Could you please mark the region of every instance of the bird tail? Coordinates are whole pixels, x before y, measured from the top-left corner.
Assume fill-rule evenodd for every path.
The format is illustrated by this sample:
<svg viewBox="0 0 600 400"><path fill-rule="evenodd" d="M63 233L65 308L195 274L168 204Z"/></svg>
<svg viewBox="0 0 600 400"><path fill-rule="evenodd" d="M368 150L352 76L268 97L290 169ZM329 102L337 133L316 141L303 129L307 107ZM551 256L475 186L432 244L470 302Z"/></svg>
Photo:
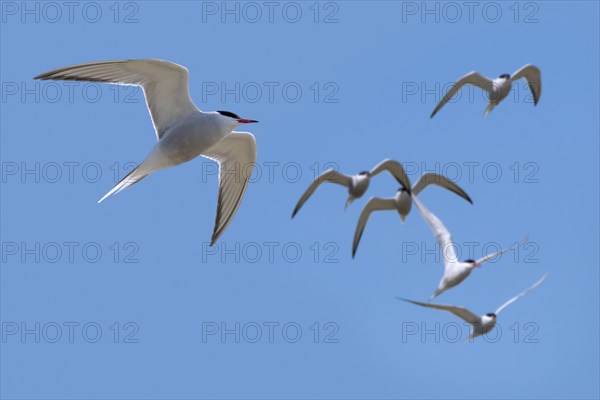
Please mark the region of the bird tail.
<svg viewBox="0 0 600 400"><path fill-rule="evenodd" d="M344 210L346 210L350 205L353 201L355 199L351 196L349 197L348 197L347 201L346 201Z"/></svg>
<svg viewBox="0 0 600 400"><path fill-rule="evenodd" d="M436 290L431 296L428 301L429 302L430 302L441 293L443 292L439 289L436 289Z"/></svg>
<svg viewBox="0 0 600 400"><path fill-rule="evenodd" d="M148 172L144 172L141 168L143 164L138 166L133 170L126 176L106 194L98 201L98 204L110 196L117 193L134 184L138 182L150 173Z"/></svg>
<svg viewBox="0 0 600 400"><path fill-rule="evenodd" d="M492 103L489 103L484 113L484 118L493 110L496 104Z"/></svg>
<svg viewBox="0 0 600 400"><path fill-rule="evenodd" d="M477 335L475 333L471 333L463 342L464 343L473 342L474 339Z"/></svg>

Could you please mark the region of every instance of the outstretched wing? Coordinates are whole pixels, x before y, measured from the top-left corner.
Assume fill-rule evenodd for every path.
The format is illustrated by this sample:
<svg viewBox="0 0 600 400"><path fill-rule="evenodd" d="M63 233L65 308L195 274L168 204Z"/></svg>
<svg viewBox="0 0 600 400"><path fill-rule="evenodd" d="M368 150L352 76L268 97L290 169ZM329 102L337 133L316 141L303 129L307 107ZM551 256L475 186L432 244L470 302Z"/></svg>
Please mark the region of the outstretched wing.
<svg viewBox="0 0 600 400"><path fill-rule="evenodd" d="M505 308L534 289L540 285L546 278L548 274L549 273L547 273L543 275L541 279L536 282L536 283L526 290L514 297L509 300L497 309L495 313L497 315Z"/></svg>
<svg viewBox="0 0 600 400"><path fill-rule="evenodd" d="M360 216L355 232L353 243L352 254L353 259L367 222L370 216L373 211L388 210L392 210L396 208L394 199L384 199L375 197L371 197L363 209Z"/></svg>
<svg viewBox="0 0 600 400"><path fill-rule="evenodd" d="M431 119L465 84L470 84L481 88L487 91L491 88L493 84L492 80L485 77L474 71L462 77L458 80L438 104L432 113L430 117Z"/></svg>
<svg viewBox="0 0 600 400"><path fill-rule="evenodd" d="M383 171L387 171L392 174L397 181L401 184L403 188L410 192L411 188L410 181L404 170L403 166L398 162L394 160L390 159L385 159L372 169L370 173L371 176L374 176L378 174Z"/></svg>
<svg viewBox="0 0 600 400"><path fill-rule="evenodd" d="M541 96L541 72L539 68L531 64L527 64L514 73L511 78L513 82L521 78L525 78L528 83L530 89L532 93L534 100L534 105L537 105Z"/></svg>
<svg viewBox="0 0 600 400"><path fill-rule="evenodd" d="M429 226L437 240L444 260L445 269L454 262L457 262L458 260L452 238L450 233L443 223L418 200L416 196L412 196L412 199L424 219Z"/></svg>
<svg viewBox="0 0 600 400"><path fill-rule="evenodd" d="M441 175L433 173L427 173L422 176L414 186L412 191L415 196L419 194L424 188L431 184L437 185L453 192L466 200L473 205L473 202L466 192L460 187L456 184L445 177Z"/></svg>
<svg viewBox="0 0 600 400"><path fill-rule="evenodd" d="M352 181L351 177L340 173L332 169L329 169L321 174L318 178L314 180L302 196L298 202L293 212L292 217L293 218L303 205L322 183L327 182L335 183L343 186L350 187Z"/></svg>
<svg viewBox="0 0 600 400"><path fill-rule="evenodd" d="M518 247L522 245L528 241L528 236L527 236L519 242L516 243L505 249L503 249L497 252L489 254L480 259L475 262L479 264L486 262L499 256L514 248Z"/></svg>
<svg viewBox="0 0 600 400"><path fill-rule="evenodd" d="M474 314L467 309L463 307L457 306L436 304L430 303L425 303L397 297L398 299L418 305L425 307L442 310L450 312L455 315L462 319L471 324L476 324L480 322L480 317Z"/></svg>
<svg viewBox="0 0 600 400"><path fill-rule="evenodd" d="M142 59L140 60L128 60L96 62L74 65L55 69L36 76L34 79L49 80L87 81L139 86L143 88L147 104L158 139L161 137L167 127L176 120L199 111L190 98L188 83L188 70L183 66L167 61L156 59Z"/></svg>
<svg viewBox="0 0 600 400"><path fill-rule="evenodd" d="M233 218L241 202L257 157L255 137L250 133L233 131L215 145L208 149L202 156L218 162L220 169L218 202L215 225L211 241L211 246L218 240Z"/></svg>

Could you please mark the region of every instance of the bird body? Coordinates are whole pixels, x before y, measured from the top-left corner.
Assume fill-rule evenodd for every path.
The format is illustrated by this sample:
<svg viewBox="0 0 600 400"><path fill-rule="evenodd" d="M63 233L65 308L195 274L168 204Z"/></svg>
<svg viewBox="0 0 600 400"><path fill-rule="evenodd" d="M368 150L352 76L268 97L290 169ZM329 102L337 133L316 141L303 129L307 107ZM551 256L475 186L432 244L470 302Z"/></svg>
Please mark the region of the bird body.
<svg viewBox="0 0 600 400"><path fill-rule="evenodd" d="M231 118L223 116L215 112L202 112L200 111L187 117L172 127L166 130L164 134L149 153L148 158L152 157L156 159L161 159L170 166L176 166L191 160L199 156L211 147L215 145L227 135L231 133L236 126L230 123Z"/></svg>
<svg viewBox="0 0 600 400"><path fill-rule="evenodd" d="M404 223L407 215L409 214L412 207L412 202L411 193L402 187L401 189L397 190L396 194L394 197L395 206L400 216L402 222Z"/></svg>
<svg viewBox="0 0 600 400"><path fill-rule="evenodd" d="M367 190L369 186L370 180L370 173L365 171L359 174L355 175L351 177L351 182L348 188L348 193L349 195L345 205L346 209L355 199L362 197Z"/></svg>

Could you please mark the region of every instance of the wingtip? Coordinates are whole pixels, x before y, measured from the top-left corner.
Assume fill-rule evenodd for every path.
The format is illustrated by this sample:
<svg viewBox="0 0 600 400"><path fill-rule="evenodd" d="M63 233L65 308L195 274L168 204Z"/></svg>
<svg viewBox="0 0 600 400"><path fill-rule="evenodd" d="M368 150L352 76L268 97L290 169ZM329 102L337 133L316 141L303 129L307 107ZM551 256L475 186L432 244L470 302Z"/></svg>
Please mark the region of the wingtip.
<svg viewBox="0 0 600 400"><path fill-rule="evenodd" d="M292 213L292 218L296 217L295 216L299 211L301 207L298 205L297 204Z"/></svg>

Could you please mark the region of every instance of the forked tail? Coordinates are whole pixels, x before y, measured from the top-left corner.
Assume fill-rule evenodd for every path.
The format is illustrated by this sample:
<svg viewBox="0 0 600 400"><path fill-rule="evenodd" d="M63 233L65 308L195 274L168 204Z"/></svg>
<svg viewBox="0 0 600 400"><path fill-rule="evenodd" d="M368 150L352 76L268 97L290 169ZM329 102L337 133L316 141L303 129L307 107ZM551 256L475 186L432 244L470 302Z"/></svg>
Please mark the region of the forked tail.
<svg viewBox="0 0 600 400"><path fill-rule="evenodd" d="M354 199L351 195L347 200L345 204L344 210L348 210L347 209L354 200Z"/></svg>
<svg viewBox="0 0 600 400"><path fill-rule="evenodd" d="M497 104L491 103L489 103L484 113L484 118L493 110L496 105Z"/></svg>
<svg viewBox="0 0 600 400"><path fill-rule="evenodd" d="M108 197L119 192L128 187L138 182L149 174L141 171L140 165L133 170L126 176L115 186L97 202L100 203Z"/></svg>
<svg viewBox="0 0 600 400"><path fill-rule="evenodd" d="M443 292L443 291L438 288L439 289L436 289L434 293L431 296L428 301L429 302L430 302L440 294Z"/></svg>

